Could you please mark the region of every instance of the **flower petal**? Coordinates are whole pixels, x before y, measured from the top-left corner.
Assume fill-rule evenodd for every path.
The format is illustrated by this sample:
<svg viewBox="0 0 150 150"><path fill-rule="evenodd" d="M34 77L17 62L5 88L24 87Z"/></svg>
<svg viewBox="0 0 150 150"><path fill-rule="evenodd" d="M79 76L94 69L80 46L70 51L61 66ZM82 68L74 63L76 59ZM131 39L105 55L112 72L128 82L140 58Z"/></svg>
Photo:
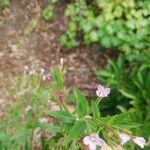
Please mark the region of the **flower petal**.
<svg viewBox="0 0 150 150"><path fill-rule="evenodd" d="M96 144L92 142L90 142L89 145L89 150L96 150Z"/></svg>
<svg viewBox="0 0 150 150"><path fill-rule="evenodd" d="M133 142L137 144L137 145L143 149L146 143L146 140L142 137L137 137L133 139Z"/></svg>
<svg viewBox="0 0 150 150"><path fill-rule="evenodd" d="M96 91L96 95L99 97L104 98L102 97L107 97L110 92L110 88L106 88L99 84Z"/></svg>
<svg viewBox="0 0 150 150"><path fill-rule="evenodd" d="M95 140L95 144L101 147L105 142L103 139L99 138Z"/></svg>
<svg viewBox="0 0 150 150"><path fill-rule="evenodd" d="M119 136L121 141L121 145L123 145L128 142L131 138L130 136L124 133L120 133Z"/></svg>
<svg viewBox="0 0 150 150"><path fill-rule="evenodd" d="M87 145L90 143L90 136L86 136L85 138L84 136L83 142L86 146Z"/></svg>

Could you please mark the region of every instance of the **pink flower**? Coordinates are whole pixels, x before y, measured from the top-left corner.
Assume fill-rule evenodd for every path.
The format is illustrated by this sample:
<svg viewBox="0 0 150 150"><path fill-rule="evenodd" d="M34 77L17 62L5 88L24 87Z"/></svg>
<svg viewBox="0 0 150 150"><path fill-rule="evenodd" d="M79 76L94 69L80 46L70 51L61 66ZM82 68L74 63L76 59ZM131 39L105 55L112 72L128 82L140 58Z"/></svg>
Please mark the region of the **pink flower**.
<svg viewBox="0 0 150 150"><path fill-rule="evenodd" d="M96 147L99 146L101 147L105 142L103 139L101 139L97 133L93 133L89 136L84 137L83 142L84 144L89 146L89 150L96 150Z"/></svg>
<svg viewBox="0 0 150 150"><path fill-rule="evenodd" d="M110 88L106 88L99 84L96 91L96 95L101 98L106 97L107 97L110 92Z"/></svg>
<svg viewBox="0 0 150 150"><path fill-rule="evenodd" d="M59 99L62 103L64 101L64 97L65 98L63 94L59 95Z"/></svg>

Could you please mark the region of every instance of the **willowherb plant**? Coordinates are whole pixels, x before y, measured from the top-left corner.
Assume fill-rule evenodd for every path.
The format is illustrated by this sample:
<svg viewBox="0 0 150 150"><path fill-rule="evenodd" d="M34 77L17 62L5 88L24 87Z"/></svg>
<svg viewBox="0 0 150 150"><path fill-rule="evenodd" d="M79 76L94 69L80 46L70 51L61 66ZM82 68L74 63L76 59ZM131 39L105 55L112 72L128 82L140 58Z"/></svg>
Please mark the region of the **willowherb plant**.
<svg viewBox="0 0 150 150"><path fill-rule="evenodd" d="M73 93L67 91L64 85L64 68L61 63L61 66L53 68L51 71L51 74L46 74L44 69L40 69L39 74L35 71L30 71L28 67L25 67L25 72L23 76L16 85L14 92L18 94L19 101L16 102L13 107L0 122L0 148L5 149L24 149L26 150L39 148L45 150L59 150L70 150L68 149L76 150L80 149L87 150L96 150L97 147L101 147L102 150L107 149L109 150L114 149L124 149L123 145L127 143L128 141L132 141L142 148L146 145L146 140L142 137L137 137L132 135L129 129L132 128L139 127L140 125L132 120L132 116L134 115L134 112L123 113L114 116L102 117L99 110L99 104L102 99L108 96L110 92L110 88L107 88L99 84L96 90L96 96L90 101L88 101L85 95L78 89L74 87ZM73 104L74 108L70 108L71 104ZM44 83L46 79L48 82Z"/></svg>

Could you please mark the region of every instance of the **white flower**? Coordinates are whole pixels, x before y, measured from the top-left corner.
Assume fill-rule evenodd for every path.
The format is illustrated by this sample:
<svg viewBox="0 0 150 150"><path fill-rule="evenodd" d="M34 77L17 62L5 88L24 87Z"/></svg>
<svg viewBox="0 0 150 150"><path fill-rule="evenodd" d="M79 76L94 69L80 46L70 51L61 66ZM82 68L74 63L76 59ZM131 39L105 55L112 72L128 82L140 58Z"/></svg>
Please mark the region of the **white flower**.
<svg viewBox="0 0 150 150"><path fill-rule="evenodd" d="M84 144L89 146L89 150L96 150L96 147L99 146L101 147L105 142L103 139L101 139L97 133L94 133L89 136L84 137L83 142Z"/></svg>
<svg viewBox="0 0 150 150"><path fill-rule="evenodd" d="M133 140L133 142L143 149L146 143L146 140L142 137L135 137Z"/></svg>
<svg viewBox="0 0 150 150"><path fill-rule="evenodd" d="M99 84L96 91L96 95L99 97L104 98L102 97L107 97L110 92L110 88L106 88Z"/></svg>
<svg viewBox="0 0 150 150"><path fill-rule="evenodd" d="M128 134L122 133L121 134L120 132L119 137L121 141L121 145L123 145L128 142L131 138Z"/></svg>

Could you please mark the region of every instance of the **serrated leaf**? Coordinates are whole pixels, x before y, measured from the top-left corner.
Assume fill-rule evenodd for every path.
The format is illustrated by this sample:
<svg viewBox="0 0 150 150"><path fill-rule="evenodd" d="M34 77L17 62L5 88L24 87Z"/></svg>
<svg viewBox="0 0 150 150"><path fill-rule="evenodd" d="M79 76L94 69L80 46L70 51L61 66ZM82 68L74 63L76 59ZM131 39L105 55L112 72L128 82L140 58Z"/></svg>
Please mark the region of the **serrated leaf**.
<svg viewBox="0 0 150 150"><path fill-rule="evenodd" d="M48 114L52 116L65 123L73 123L74 121L74 120L71 115L72 114L70 114L66 111L61 110L57 111L49 111Z"/></svg>
<svg viewBox="0 0 150 150"><path fill-rule="evenodd" d="M76 112L78 113L79 117L81 117L85 116L88 111L89 107L88 102L86 98L83 94L82 92L77 89L74 90L74 94L76 101Z"/></svg>
<svg viewBox="0 0 150 150"><path fill-rule="evenodd" d="M99 118L100 116L100 112L98 107L96 101L92 101L92 105L91 103L92 108L93 118Z"/></svg>
<svg viewBox="0 0 150 150"><path fill-rule="evenodd" d="M79 120L81 121L76 121L72 128L70 129L69 134L65 140L64 144L70 143L69 142L73 139L80 139L82 135L85 131L86 127L86 124L84 120Z"/></svg>
<svg viewBox="0 0 150 150"><path fill-rule="evenodd" d="M117 128L124 129L136 128L141 126L138 122L133 119L135 118L133 118L136 113L134 112L127 112L129 113L124 113L113 116L112 116L101 118L101 122L102 122L108 125L113 126Z"/></svg>
<svg viewBox="0 0 150 150"><path fill-rule="evenodd" d="M61 126L57 125L55 125L48 123L44 123L38 122L37 127L42 128L40 129L49 130L47 131L57 133L61 132L61 128L62 130Z"/></svg>

